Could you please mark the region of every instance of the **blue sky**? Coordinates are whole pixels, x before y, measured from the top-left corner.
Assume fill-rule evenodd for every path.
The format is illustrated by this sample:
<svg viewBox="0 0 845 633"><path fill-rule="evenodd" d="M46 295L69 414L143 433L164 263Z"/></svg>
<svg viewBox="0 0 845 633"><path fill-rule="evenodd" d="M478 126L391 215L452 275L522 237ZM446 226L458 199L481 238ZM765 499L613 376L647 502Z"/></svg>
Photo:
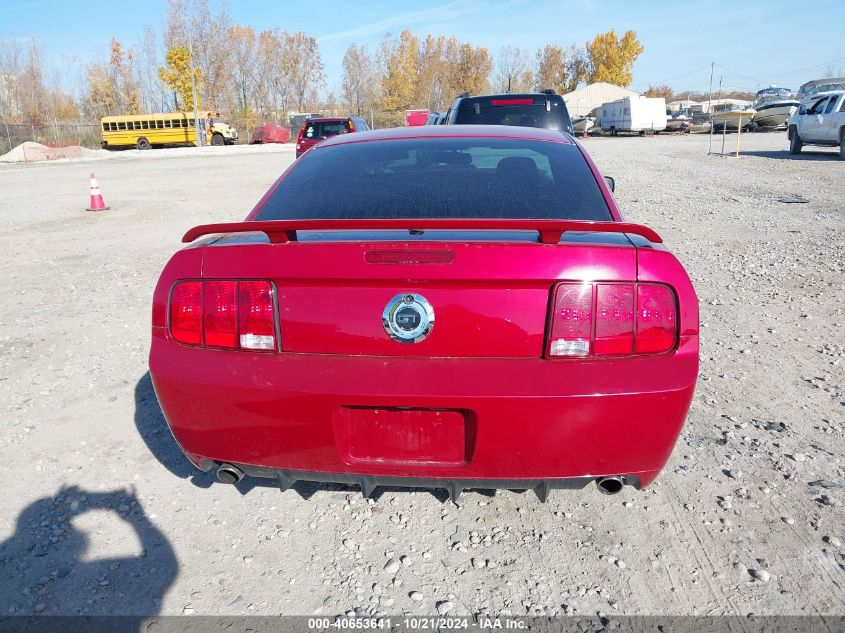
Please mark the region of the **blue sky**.
<svg viewBox="0 0 845 633"><path fill-rule="evenodd" d="M845 21L845 1L810 3L778 0L671 2L567 0L431 0L424 2L363 0L344 2L293 3L276 0L232 0L225 5L234 21L261 30L278 27L289 31L302 30L317 37L326 68L328 90L339 87L342 54L350 42L367 44L374 51L384 34L409 28L422 37L427 33L453 35L496 52L503 45L519 46L533 51L547 43L582 43L597 33L613 28L620 32L633 28L646 49L634 68L634 89L646 89L649 84L667 83L679 91L709 88L710 61L716 61L715 84L722 75L726 89L754 90L770 83L796 88L802 82L824 75L828 69L845 75L845 54L842 26ZM48 66L70 85L78 77L85 62L107 60L110 38L115 37L129 47L140 41L145 25L162 32L166 23L167 0L124 2L83 0L0 0L0 39L14 37L23 40L33 36L42 44ZM213 10L221 6L219 0L208 0Z"/></svg>

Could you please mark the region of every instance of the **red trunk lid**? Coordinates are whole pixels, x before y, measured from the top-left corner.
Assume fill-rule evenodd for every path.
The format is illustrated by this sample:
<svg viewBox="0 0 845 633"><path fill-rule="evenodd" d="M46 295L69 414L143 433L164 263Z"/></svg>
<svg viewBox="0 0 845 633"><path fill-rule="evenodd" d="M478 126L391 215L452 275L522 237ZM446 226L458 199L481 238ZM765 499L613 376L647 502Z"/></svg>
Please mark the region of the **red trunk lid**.
<svg viewBox="0 0 845 633"><path fill-rule="evenodd" d="M589 239L604 239L607 243L573 241L553 244L519 241L474 242L460 241L294 241L280 244L254 243L258 236L225 238L204 251L203 278L272 279L277 288L282 348L288 352L416 357L542 357L551 289L557 281L578 280L632 281L636 279L636 250L623 235L593 235ZM425 340L407 345L390 337L383 324L383 313L395 297L414 294L430 304L435 323Z"/></svg>

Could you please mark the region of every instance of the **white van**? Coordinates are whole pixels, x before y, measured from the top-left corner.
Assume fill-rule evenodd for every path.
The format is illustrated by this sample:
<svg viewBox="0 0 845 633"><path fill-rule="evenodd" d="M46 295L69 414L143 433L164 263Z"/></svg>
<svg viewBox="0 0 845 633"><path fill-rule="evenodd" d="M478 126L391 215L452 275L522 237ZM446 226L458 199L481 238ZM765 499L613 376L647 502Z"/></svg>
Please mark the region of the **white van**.
<svg viewBox="0 0 845 633"><path fill-rule="evenodd" d="M657 132L665 130L667 125L666 105L664 98L651 98L640 95L621 99L603 104L601 118L601 129L615 136L619 132L637 132L641 134L648 132Z"/></svg>

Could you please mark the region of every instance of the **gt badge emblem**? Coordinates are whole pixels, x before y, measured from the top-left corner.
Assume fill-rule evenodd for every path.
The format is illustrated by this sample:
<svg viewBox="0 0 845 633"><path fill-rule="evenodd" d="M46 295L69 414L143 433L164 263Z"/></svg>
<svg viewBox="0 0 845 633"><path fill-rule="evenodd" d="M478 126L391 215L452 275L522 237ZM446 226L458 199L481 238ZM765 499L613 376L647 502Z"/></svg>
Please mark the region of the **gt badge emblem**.
<svg viewBox="0 0 845 633"><path fill-rule="evenodd" d="M384 310L382 317L382 323L385 331L393 340L403 343L417 343L428 337L434 326L435 319L433 307L425 298L417 294L408 293L397 295L390 300Z"/></svg>

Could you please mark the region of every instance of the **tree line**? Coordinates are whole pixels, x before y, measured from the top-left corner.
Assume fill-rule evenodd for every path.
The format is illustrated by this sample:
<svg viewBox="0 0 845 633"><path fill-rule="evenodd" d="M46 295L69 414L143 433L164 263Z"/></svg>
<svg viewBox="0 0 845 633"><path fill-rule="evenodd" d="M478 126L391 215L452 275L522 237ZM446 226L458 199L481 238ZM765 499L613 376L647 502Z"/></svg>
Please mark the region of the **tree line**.
<svg viewBox="0 0 845 633"><path fill-rule="evenodd" d="M351 42L343 55L341 83L334 90L327 87L323 61L317 39L305 33L273 29L257 32L251 27L234 23L225 8L213 14L206 0L169 0L166 32L159 34L146 27L140 42L130 48L112 38L107 60L67 69L79 73L76 83L68 87L68 77L46 75L42 53L35 39L25 44L12 40L0 43L0 120L37 125L61 122L94 122L106 115L193 109L195 97L199 109L219 111L237 126L248 130L263 120L285 123L290 112L348 112L376 120L378 127L399 124L406 109L445 110L458 93L515 92L548 89L565 94L584 82L605 81L624 86L632 84L632 67L643 50L634 30L618 36L615 31L599 34L583 45L548 44L535 52L507 45L496 52L456 38L429 34L421 38L409 30L385 36L376 50Z"/></svg>

